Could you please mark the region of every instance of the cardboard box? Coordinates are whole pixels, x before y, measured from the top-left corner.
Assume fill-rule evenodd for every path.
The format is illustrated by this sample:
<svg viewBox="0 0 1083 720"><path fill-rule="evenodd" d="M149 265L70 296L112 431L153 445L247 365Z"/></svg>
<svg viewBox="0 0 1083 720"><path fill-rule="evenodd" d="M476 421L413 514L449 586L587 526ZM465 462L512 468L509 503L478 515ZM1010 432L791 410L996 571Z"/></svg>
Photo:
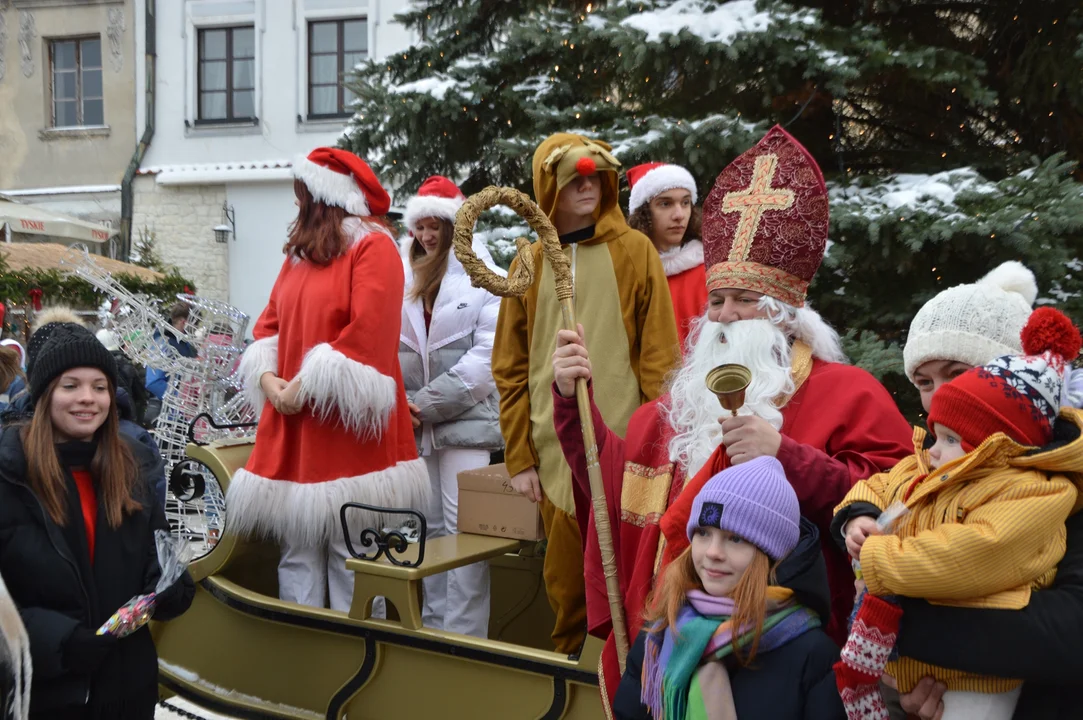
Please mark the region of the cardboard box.
<svg viewBox="0 0 1083 720"><path fill-rule="evenodd" d="M545 535L538 505L516 492L510 482L510 477L503 463L474 470L461 472L458 476L459 497L458 508L458 528L459 532L532 541L544 539Z"/></svg>

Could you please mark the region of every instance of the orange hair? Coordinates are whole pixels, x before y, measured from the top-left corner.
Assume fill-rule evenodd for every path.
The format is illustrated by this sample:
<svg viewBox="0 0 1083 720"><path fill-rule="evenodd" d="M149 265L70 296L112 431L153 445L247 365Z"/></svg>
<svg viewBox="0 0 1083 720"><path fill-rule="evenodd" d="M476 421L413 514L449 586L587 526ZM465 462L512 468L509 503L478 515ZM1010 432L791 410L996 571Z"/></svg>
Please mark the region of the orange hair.
<svg viewBox="0 0 1083 720"><path fill-rule="evenodd" d="M774 567L766 554L756 548L754 557L731 594L736 609L731 619L734 629L734 654L741 666L747 666L754 660L761 638L766 612L768 586L773 582ZM680 610L687 602L686 594L690 589L704 590L694 566L690 545L665 568L659 582L648 598L644 617L646 622L651 625L658 623L653 632L661 632L671 626L676 627L677 616ZM752 635L750 641L742 643L741 636L751 629ZM746 644L748 652L744 654Z"/></svg>

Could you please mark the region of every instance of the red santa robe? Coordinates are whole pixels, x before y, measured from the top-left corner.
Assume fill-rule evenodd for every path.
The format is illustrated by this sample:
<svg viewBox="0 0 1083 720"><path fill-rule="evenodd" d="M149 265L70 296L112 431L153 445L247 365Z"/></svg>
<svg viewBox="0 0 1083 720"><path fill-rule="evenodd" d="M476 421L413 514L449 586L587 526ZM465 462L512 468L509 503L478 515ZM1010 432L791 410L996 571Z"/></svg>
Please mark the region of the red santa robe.
<svg viewBox="0 0 1083 720"><path fill-rule="evenodd" d="M664 271L666 275L675 314L681 347L684 347L693 320L702 316L705 310L707 299L706 269L704 265L703 243L699 240L691 240L681 246L660 254Z"/></svg>
<svg viewBox="0 0 1083 720"><path fill-rule="evenodd" d="M832 618L826 630L838 641L843 640L854 594L853 575L846 557L828 535L833 508L856 482L891 467L912 451L910 427L883 386L866 372L856 367L813 359L806 379L783 408L782 442L777 456L797 493L803 515L819 526L832 594ZM662 566L687 546L686 527L693 499L704 483L728 464L724 446L715 451L698 475L686 484L683 469L669 460L668 444L674 433L663 413L668 395L641 407L632 417L624 440L608 429L592 401L593 416L607 500L625 616L630 642L640 629L646 599ZM591 506L583 443L575 398L562 398L554 387L554 420L563 451L573 471L577 517L583 533L588 632L607 639L600 663L599 679L605 701L611 703L620 680L600 552ZM795 384L803 373L795 372Z"/></svg>
<svg viewBox="0 0 1083 720"><path fill-rule="evenodd" d="M352 501L387 507L423 507L430 491L426 468L418 457L398 359L401 316L398 304L390 305L387 299L403 297L404 277L401 258L393 240L383 232L375 232L358 218L347 218L343 228L351 239L350 249L325 266L287 257L253 332L255 339L243 355L240 368L252 406L262 410L253 451L244 469L238 470L227 489L230 530L244 535L252 531L298 547L318 547L341 535L339 511L343 503ZM281 416L264 397L257 380L268 370L287 380L300 378L301 413ZM359 527L376 526L377 517L358 515Z"/></svg>

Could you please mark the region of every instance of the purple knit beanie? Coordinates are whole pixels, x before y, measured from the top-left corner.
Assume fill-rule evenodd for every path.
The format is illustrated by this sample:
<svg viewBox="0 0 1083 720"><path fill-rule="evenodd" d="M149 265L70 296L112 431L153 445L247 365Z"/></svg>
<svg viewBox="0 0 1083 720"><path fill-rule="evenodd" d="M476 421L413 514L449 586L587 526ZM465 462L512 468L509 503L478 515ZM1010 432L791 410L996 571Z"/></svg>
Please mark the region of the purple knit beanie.
<svg viewBox="0 0 1083 720"><path fill-rule="evenodd" d="M779 461L775 457L763 456L745 463L728 468L709 479L695 498L687 527L687 535L690 542L697 527L715 527L735 534L752 543L774 561L789 554L796 546L799 540L800 509L797 496L787 479Z"/></svg>

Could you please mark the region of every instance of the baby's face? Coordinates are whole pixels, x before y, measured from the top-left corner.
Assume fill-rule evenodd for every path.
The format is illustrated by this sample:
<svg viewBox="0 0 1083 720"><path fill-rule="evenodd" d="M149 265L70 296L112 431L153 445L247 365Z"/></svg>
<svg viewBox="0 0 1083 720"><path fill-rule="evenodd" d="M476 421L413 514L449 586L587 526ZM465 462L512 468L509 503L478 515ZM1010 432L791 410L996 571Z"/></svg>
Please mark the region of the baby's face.
<svg viewBox="0 0 1083 720"><path fill-rule="evenodd" d="M959 458L966 454L962 444L962 440L956 432L936 422L932 428L937 442L928 450L931 468L936 469L949 462Z"/></svg>

